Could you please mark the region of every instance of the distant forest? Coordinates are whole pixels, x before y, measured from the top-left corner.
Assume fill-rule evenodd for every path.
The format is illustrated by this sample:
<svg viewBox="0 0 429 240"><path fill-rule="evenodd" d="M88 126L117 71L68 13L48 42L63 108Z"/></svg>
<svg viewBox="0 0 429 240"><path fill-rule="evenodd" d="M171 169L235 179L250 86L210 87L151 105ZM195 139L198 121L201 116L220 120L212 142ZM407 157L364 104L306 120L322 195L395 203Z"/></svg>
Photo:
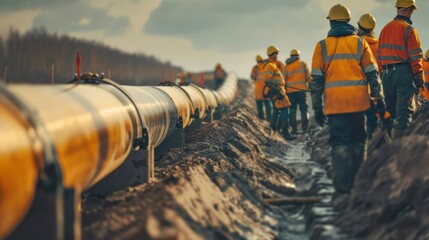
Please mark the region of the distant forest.
<svg viewBox="0 0 429 240"><path fill-rule="evenodd" d="M109 47L97 42L78 39L65 35L61 35L54 33L48 33L43 29L35 29L22 34L15 30L11 29L8 37L4 40L0 35L0 80L6 76L6 82L11 83L51 83L52 69L54 69L54 79L55 83L64 83L72 79L76 71L76 60L77 52L80 51L81 67L81 73L89 72L98 73L104 72L107 78L109 73L111 79L121 84L132 85L157 85L161 80L161 71L164 71L165 80L169 82L170 71L177 73L182 71L181 67L173 66L168 62L162 62L151 56L147 56L143 54L131 54Z"/></svg>

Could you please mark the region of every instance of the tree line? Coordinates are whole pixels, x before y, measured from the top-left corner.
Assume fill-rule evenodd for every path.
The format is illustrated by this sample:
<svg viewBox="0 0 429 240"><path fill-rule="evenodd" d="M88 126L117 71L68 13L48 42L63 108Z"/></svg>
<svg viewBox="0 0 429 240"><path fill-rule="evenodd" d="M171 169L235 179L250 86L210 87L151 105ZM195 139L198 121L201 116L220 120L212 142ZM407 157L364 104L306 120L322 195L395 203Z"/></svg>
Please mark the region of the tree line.
<svg viewBox="0 0 429 240"><path fill-rule="evenodd" d="M170 71L177 73L182 71L181 67L174 66L168 62L162 62L152 56L147 56L143 54L133 54L124 52L96 42L78 39L65 35L60 35L56 33L49 33L43 29L34 29L23 34L13 29L11 29L7 38L5 39L0 36L0 72L2 72L1 78L6 78L6 82L11 83L51 83L53 74L55 83L64 83L72 79L76 71L76 59L77 53L79 50L81 62L81 73L88 72L104 73L108 77L121 84L132 85L157 85L161 80L161 72L164 71L165 80L168 81L170 76Z"/></svg>

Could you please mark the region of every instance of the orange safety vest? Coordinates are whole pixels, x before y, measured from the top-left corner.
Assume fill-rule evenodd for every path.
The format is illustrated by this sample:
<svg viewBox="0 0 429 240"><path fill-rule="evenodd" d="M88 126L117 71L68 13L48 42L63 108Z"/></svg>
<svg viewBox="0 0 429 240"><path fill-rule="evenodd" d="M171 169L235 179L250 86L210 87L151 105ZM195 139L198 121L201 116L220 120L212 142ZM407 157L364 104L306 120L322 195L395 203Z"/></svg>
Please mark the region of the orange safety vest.
<svg viewBox="0 0 429 240"><path fill-rule="evenodd" d="M311 76L306 63L298 59L298 60L286 65L284 73L284 76L286 83L287 88L286 89L287 93L291 93L296 92L308 90L308 88L307 83L311 80Z"/></svg>
<svg viewBox="0 0 429 240"><path fill-rule="evenodd" d="M290 106L290 102L289 99L286 94L285 87L285 82L281 71L276 62L270 59L267 59L262 65L262 70L263 68L262 75L265 83L266 82L270 82L277 83L284 94L284 98L280 99L274 99L274 106L278 109L280 109L285 108Z"/></svg>
<svg viewBox="0 0 429 240"><path fill-rule="evenodd" d="M365 74L376 70L376 61L374 57L370 52L368 43L356 35L350 35L342 37L329 37L321 41L317 44L313 55L312 64L312 75L321 77L325 79L324 90L324 111L326 115L348 113L361 112L370 108L370 98L368 92L368 85Z"/></svg>
<svg viewBox="0 0 429 240"><path fill-rule="evenodd" d="M429 83L429 63L428 59L424 59L423 61L423 65L424 75L425 83ZM429 89L426 88L424 91L420 88L420 92L421 94L425 99L425 100L429 101Z"/></svg>
<svg viewBox="0 0 429 240"><path fill-rule="evenodd" d="M363 37L367 43L368 43L372 53L374 56L377 61L378 58L379 40L375 37L374 36L364 35ZM379 72L383 71L382 70L382 65L380 65L378 61L377 62L377 64Z"/></svg>
<svg viewBox="0 0 429 240"><path fill-rule="evenodd" d="M215 71L214 75L215 79L222 79L226 77L225 71L220 67L218 68L216 68Z"/></svg>
<svg viewBox="0 0 429 240"><path fill-rule="evenodd" d="M262 68L263 62L257 64L253 67L251 77L254 81L255 87L254 85L255 96L255 100L262 100L266 99L263 97L263 88L265 83L264 80L262 72L263 72Z"/></svg>
<svg viewBox="0 0 429 240"><path fill-rule="evenodd" d="M421 46L420 39L417 30L409 24L406 20L401 17L397 17L386 25L381 31L379 39L378 61L383 65L404 62L410 62L412 70L413 74L423 71L422 61L423 53Z"/></svg>

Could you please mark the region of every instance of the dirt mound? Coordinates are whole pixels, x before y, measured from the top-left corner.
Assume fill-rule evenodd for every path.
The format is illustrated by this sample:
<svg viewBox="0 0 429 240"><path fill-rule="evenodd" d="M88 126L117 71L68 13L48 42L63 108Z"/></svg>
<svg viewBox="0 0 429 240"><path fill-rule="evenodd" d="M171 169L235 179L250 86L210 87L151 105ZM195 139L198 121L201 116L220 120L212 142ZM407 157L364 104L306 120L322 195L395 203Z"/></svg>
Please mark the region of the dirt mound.
<svg viewBox="0 0 429 240"><path fill-rule="evenodd" d="M244 97L240 101L240 106L235 108L228 117L204 126L192 134L186 134L186 148L172 150L156 163L156 182L131 188L105 196L89 196L83 203L83 239L275 239L278 234L278 223L281 219L281 215L275 214L271 206L265 204L262 199L294 194L297 190L293 180L293 172L280 165L270 161L271 155L284 155L287 149L287 142L269 128L268 123L257 120L252 99Z"/></svg>
<svg viewBox="0 0 429 240"><path fill-rule="evenodd" d="M429 195L429 108L425 108L416 118L413 123L407 130L407 136L393 141L378 148L373 147L373 151L369 152L368 159L362 166L356 178L354 189L347 205L342 210L338 223L348 232L361 239L429 239ZM384 140L384 134L380 131L373 141Z"/></svg>

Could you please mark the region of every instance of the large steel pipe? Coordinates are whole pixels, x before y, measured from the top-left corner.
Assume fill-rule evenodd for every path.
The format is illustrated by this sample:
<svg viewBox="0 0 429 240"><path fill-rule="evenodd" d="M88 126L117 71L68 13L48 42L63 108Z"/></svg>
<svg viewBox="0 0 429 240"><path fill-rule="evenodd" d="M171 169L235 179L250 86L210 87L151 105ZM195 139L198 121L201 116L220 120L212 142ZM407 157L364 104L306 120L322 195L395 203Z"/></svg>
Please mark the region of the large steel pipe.
<svg viewBox="0 0 429 240"><path fill-rule="evenodd" d="M0 86L0 102L0 211L2 215L0 222L0 238L6 237L16 226L28 210L33 198L46 156L47 149L52 148L61 170L64 187L74 189L78 193L92 186L117 168L124 162L134 145L134 140L142 138L143 132L147 131L150 144L155 147L168 139L176 127L188 127L192 122L192 115L196 113L195 109L199 109L199 117L203 117L207 109L216 110L217 106L227 106L235 100L237 89L237 77L230 74L221 88L216 91L189 86L181 88L177 86L140 87L128 86L116 86L111 84L47 85L10 85L6 87ZM41 140L34 122L27 115L31 115L38 121L46 139ZM16 102L11 101L11 95L23 104L28 111L24 114L21 107L16 106Z"/></svg>
<svg viewBox="0 0 429 240"><path fill-rule="evenodd" d="M191 124L193 120L192 116L195 112L194 106L188 94L179 87L177 86L158 86L154 87L157 88L163 91L170 96L174 103L177 110L177 112L183 123L183 127L187 127Z"/></svg>
<svg viewBox="0 0 429 240"><path fill-rule="evenodd" d="M130 95L134 99L139 112L145 123L148 132L150 145L157 147L164 140L170 136L176 127L176 122L177 124L179 116L176 108L175 103L171 97L165 92L160 89L153 87L146 87L124 86L124 88ZM184 111L181 115L185 115Z"/></svg>
<svg viewBox="0 0 429 240"><path fill-rule="evenodd" d="M126 157L131 149L133 139L137 138L138 130L142 123L138 123L136 111L125 96L109 85L56 85L52 86L46 85L10 85L9 90L31 107L43 122L51 140L55 146L57 157L63 170L63 183L66 188L85 189L89 187L119 166Z"/></svg>

